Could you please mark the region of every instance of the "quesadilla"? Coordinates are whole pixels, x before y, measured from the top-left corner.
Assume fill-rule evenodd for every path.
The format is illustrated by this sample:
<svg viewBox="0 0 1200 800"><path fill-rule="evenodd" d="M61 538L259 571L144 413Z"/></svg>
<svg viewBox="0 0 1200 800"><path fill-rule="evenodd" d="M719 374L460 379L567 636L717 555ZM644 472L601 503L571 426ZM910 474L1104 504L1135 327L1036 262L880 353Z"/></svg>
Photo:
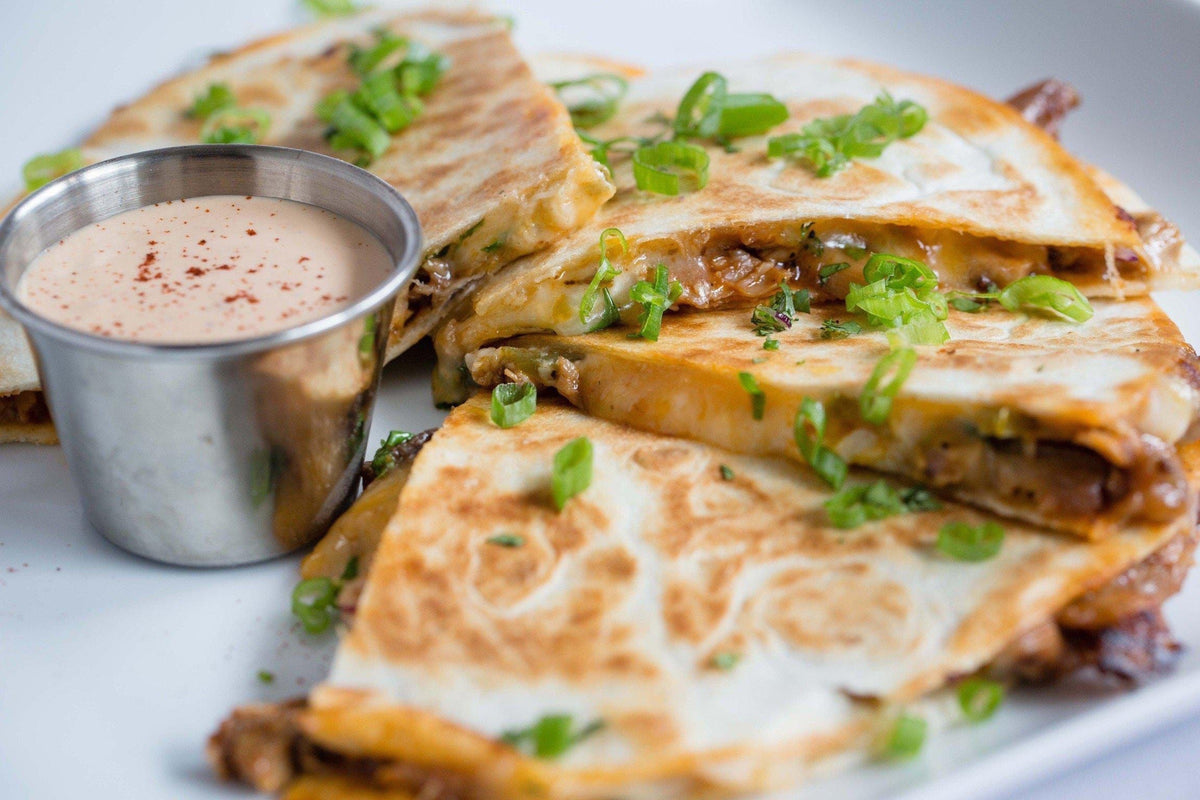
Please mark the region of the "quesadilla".
<svg viewBox="0 0 1200 800"><path fill-rule="evenodd" d="M579 336L525 335L468 356L473 382L487 386L517 378L554 388L589 414L650 431L696 439L740 452L804 459L795 439L794 418L806 398L821 403L827 420L824 443L847 462L909 477L954 497L1004 515L1093 538L1103 538L1138 520L1168 522L1190 507L1188 483L1175 447L1200 431L1200 363L1176 327L1148 297L1122 302L1097 300L1091 320L1078 325L992 310L975 313L951 311L945 323L952 337L944 346L910 349L911 369L891 391L890 412L871 420L862 403L872 381L882 396L879 366L893 352L884 331L866 331L843 338L824 338L846 311L814 306L772 337L778 349L764 351L764 338L754 333L749 309L675 314L663 324L657 343L630 338L619 328ZM762 408L755 414L753 388L761 395ZM891 384L897 372L888 370L882 384Z"/></svg>
<svg viewBox="0 0 1200 800"><path fill-rule="evenodd" d="M507 431L490 421L486 396L458 407L416 457L380 543L328 680L305 701L239 709L213 737L209 753L218 772L291 797L583 798L720 796L792 785L837 758L863 757L897 711L956 679L989 668L1032 674L1040 667L1154 665L1172 649L1152 608L1131 600L1132 618L1118 607L1136 593L1104 588L1120 572L1159 591L1154 608L1172 591L1171 570L1190 561L1195 509L1169 524L1135 526L1094 543L1005 522L1000 546L984 561L951 559L938 543L947 525L995 525L986 513L955 505L891 516L845 532L827 522L828 489L809 472L786 460L753 458L591 419L563 403L542 401L532 416ZM590 480L577 481L568 500L555 493L559 454L585 436L590 446ZM1074 632L1055 621L1069 612L1081 619L1120 618L1123 632L1110 637L1101 626Z"/></svg>
<svg viewBox="0 0 1200 800"><path fill-rule="evenodd" d="M461 400L467 390L458 371L464 354L514 334L543 331L574 335L595 327L606 303L580 310L586 292L601 266L600 238L606 229L620 230L626 247L610 251L616 273L604 285L622 322L631 323L640 309L629 297L636 282L651 279L660 263L680 286L677 306L710 310L758 301L774 292L781 282L811 291L814 302L843 299L873 253L887 253L926 262L946 290L969 292L1007 286L1023 276L1047 274L1068 280L1089 296L1136 296L1156 288L1200 286L1200 260L1190 248L1146 244L1131 216L1115 204L1091 172L1016 109L945 82L863 62L790 55L721 68L730 92L767 93L787 107L788 119L766 133L727 141L690 138L707 162L707 186L673 197L638 190L628 151L635 143L662 140L700 69L675 69L630 81L629 93L612 120L586 132L610 164L618 192L588 224L546 249L492 276L461 303L436 337L441 362L435 390L444 401ZM812 126L861 112L881 102L893 109L914 102L928 117L916 133L890 141L875 158L851 158L843 169L823 178L808 164L770 156L769 140L802 134Z"/></svg>
<svg viewBox="0 0 1200 800"><path fill-rule="evenodd" d="M427 10L402 14L381 10L335 19L255 42L161 85L139 99L121 107L82 145L83 161L93 162L139 150L201 142L206 120L187 113L213 86L223 86L238 105L270 115L260 143L301 148L353 160L362 154L327 141L328 124L317 116L318 103L339 89L353 90L361 81L350 60L384 40L383 31L439 58L444 72L420 102L423 110L410 125L392 136L390 146L366 166L403 192L418 214L425 237L425 258L414 282L398 299L388 350L391 359L425 335L445 312L447 302L483 275L516 258L545 246L586 221L614 191L603 171L581 146L565 108L531 71L515 47L503 20L470 10ZM21 438L37 440L53 435L37 395L38 378L19 325L0 316L0 441Z"/></svg>

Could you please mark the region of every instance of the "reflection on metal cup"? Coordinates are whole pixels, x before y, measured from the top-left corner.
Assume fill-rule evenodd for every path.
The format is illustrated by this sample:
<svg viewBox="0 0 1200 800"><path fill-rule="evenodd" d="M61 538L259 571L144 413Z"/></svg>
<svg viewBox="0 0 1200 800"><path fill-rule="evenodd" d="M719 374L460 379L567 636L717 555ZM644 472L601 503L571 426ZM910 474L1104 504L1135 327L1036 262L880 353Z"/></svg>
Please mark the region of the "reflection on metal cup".
<svg viewBox="0 0 1200 800"><path fill-rule="evenodd" d="M112 543L149 558L180 565L233 565L270 558L311 542L353 498L396 298L417 270L422 237L415 212L393 188L365 171L338 160L303 151L266 146L208 145L164 149L129 155L87 167L41 188L16 207L0 225L0 304L24 326L36 357L47 401L88 518ZM213 344L159 345L105 338L59 325L31 312L14 295L23 272L49 244L92 223L152 203L211 195L248 195L286 199L318 206L361 225L379 239L394 262L394 271L377 288L333 314L273 334Z"/></svg>

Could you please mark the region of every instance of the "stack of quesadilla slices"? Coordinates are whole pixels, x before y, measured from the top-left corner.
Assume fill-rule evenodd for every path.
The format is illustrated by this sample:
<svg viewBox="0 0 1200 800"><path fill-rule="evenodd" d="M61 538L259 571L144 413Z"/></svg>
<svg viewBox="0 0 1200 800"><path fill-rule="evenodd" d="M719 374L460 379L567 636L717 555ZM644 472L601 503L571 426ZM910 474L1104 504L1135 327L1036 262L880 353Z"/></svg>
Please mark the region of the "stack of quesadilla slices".
<svg viewBox="0 0 1200 800"><path fill-rule="evenodd" d="M1200 261L1170 225L1118 181L1076 161L1032 121L1053 125L1070 97L1052 83L1022 95L1022 112L946 83L860 62L790 56L722 69L730 92L772 94L790 114L770 135L801 133L816 120L854 114L881 97L919 104L928 117L920 130L825 177L795 160L768 158L767 135L687 141L707 156L707 185L672 197L638 190L627 150L664 140L700 69L635 78L614 117L585 132L618 191L578 230L482 279L457 300L436 332L438 397L459 402L442 429L384 446L365 492L304 563L305 578L332 581L348 628L329 678L304 701L239 708L209 742L218 773L300 798L503 798L716 797L769 792L876 754L912 755L927 728L991 714L1005 684L1086 672L1130 683L1168 667L1177 648L1159 611L1189 571L1196 539L1200 378L1195 353L1146 293L1153 288L1200 286ZM937 322L914 335L861 294L876 281L899 281ZM613 67L561 58L545 69L558 80ZM1014 285L1051 290L1017 296Z"/></svg>
<svg viewBox="0 0 1200 800"><path fill-rule="evenodd" d="M306 149L351 160L361 159L359 150L334 147L327 137L329 125L318 116L318 103L335 91L358 87L364 56L379 57L381 67L413 52L438 59L439 79L421 101L424 110L366 168L401 189L420 217L426 253L415 280L398 301L387 352L392 359L427 334L447 312L449 303L483 275L547 245L590 219L614 189L603 171L581 145L566 111L516 50L505 21L473 11L428 9L401 14L380 10L326 21L250 44L158 86L143 97L119 108L81 147L83 160L90 163L141 150L203 142L206 120L193 112L197 100L219 86L239 106L266 113L269 123L256 139L259 143ZM0 312L0 441L53 442L55 436L40 391L36 368L19 325Z"/></svg>

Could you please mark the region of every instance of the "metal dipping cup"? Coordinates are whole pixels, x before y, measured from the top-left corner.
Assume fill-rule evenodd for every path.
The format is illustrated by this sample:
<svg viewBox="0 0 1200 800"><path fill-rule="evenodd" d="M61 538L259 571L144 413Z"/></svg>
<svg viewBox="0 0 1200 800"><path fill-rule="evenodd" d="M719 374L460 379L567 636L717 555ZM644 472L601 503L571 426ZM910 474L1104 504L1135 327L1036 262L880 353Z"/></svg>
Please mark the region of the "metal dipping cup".
<svg viewBox="0 0 1200 800"><path fill-rule="evenodd" d="M211 566L251 563L287 553L316 539L350 501L356 488L396 297L416 272L423 243L418 219L405 199L385 182L348 163L306 151L267 146L205 145L148 151L101 162L54 181L25 198L0 224L0 305L24 326L35 354L50 411L90 522L112 543L147 558L178 565ZM211 195L251 195L292 200L315 205L354 221L378 237L395 261L394 272L370 293L340 311L277 333L211 345L154 345L101 337L59 325L31 312L14 295L19 279L44 248L75 231L113 215L155 203Z"/></svg>

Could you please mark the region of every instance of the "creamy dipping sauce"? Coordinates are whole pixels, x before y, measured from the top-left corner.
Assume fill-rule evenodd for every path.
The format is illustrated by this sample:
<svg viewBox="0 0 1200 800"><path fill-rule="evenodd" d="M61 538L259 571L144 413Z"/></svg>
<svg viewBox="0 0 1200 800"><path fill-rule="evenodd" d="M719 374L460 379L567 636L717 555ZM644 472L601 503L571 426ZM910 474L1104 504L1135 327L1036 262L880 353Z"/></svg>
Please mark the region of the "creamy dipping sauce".
<svg viewBox="0 0 1200 800"><path fill-rule="evenodd" d="M393 269L393 261L379 239L358 224L316 206L275 198L220 195L165 202L125 212L76 231L43 251L25 272L15 294L29 309L61 325L112 338L163 344L199 344L248 338L280 331L322 317L350 305L381 284Z"/></svg>

